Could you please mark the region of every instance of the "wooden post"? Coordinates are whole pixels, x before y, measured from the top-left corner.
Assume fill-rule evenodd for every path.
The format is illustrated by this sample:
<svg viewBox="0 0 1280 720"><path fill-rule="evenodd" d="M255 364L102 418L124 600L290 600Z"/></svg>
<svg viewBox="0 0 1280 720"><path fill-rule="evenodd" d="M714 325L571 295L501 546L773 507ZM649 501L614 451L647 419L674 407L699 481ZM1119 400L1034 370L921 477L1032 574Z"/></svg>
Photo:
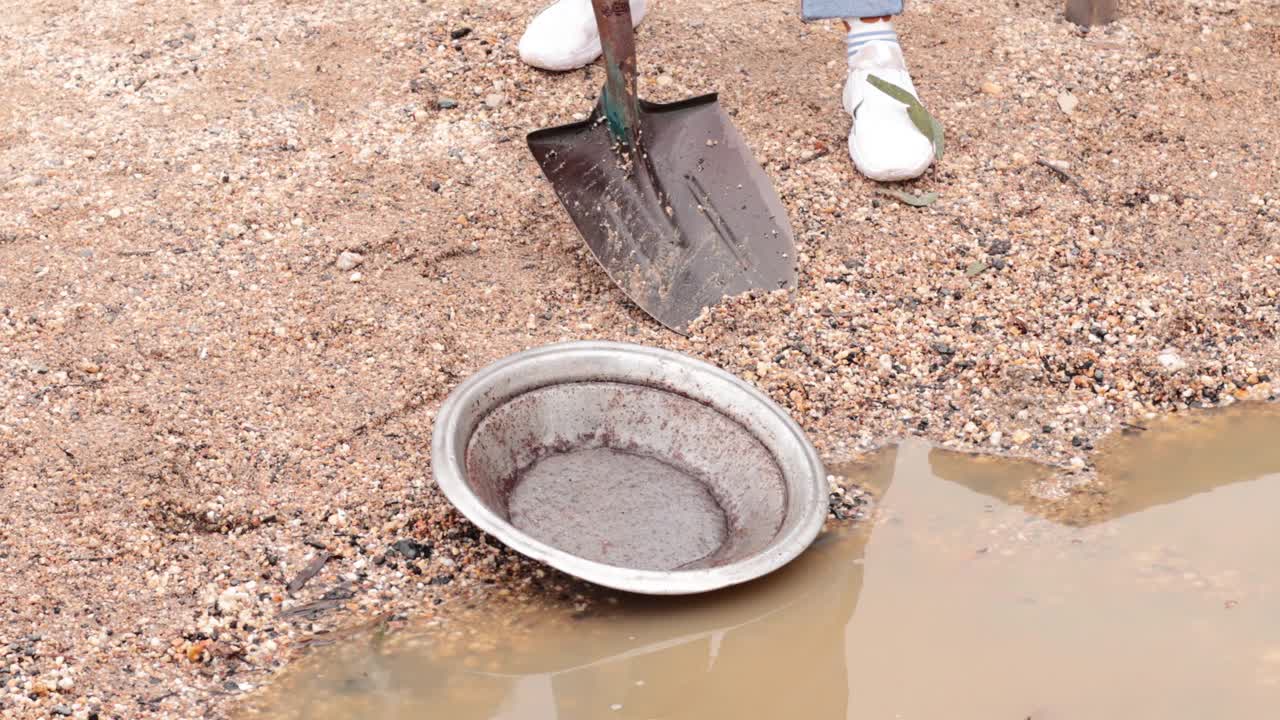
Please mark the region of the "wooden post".
<svg viewBox="0 0 1280 720"><path fill-rule="evenodd" d="M1110 23L1116 19L1118 0L1066 0L1066 15L1069 20L1085 28Z"/></svg>

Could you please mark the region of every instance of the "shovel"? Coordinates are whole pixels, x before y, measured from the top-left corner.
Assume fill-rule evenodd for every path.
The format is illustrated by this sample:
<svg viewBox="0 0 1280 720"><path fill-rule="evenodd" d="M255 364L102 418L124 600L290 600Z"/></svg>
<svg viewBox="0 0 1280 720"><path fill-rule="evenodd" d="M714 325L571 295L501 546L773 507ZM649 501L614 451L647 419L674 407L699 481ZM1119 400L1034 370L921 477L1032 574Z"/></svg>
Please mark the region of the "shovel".
<svg viewBox="0 0 1280 720"><path fill-rule="evenodd" d="M757 289L769 291L792 286L795 279L794 240L786 213L770 181L712 93L670 104L650 103L637 98L635 44L629 0L592 0L605 58L608 79L592 115L583 122L535 131L528 136L529 148L592 252L618 287L645 312L673 331L684 335L699 313L726 297Z"/></svg>

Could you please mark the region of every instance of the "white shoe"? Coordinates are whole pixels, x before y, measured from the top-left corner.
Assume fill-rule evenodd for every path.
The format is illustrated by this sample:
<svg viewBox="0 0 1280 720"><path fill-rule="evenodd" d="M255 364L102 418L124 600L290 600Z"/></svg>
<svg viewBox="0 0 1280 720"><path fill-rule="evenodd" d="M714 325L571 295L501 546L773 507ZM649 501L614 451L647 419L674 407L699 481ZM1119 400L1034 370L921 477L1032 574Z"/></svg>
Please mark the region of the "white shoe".
<svg viewBox="0 0 1280 720"><path fill-rule="evenodd" d="M592 63L603 53L590 0L559 0L540 13L531 21L518 45L519 55L522 61L532 66L549 71L569 71ZM630 0L633 25L638 25L647 12L648 0Z"/></svg>
<svg viewBox="0 0 1280 720"><path fill-rule="evenodd" d="M849 139L849 151L855 166L863 175L873 180L889 182L913 179L924 173L933 161L934 153L931 141L914 126L907 113L907 106L868 83L866 79L869 73L900 87L918 97L890 22L856 23L848 38L848 62L849 72L843 95L844 108L854 117Z"/></svg>

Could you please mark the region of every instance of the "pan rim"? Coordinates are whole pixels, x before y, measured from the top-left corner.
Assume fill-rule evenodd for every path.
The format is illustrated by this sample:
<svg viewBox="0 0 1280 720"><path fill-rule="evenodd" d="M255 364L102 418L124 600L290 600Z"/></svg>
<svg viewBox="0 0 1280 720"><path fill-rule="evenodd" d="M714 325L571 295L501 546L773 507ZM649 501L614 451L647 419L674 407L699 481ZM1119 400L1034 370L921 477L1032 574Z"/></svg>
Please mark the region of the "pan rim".
<svg viewBox="0 0 1280 720"><path fill-rule="evenodd" d="M638 594L673 595L704 593L747 582L779 569L800 555L820 533L827 511L826 473L816 450L794 419L757 388L718 367L683 354L653 347L606 341L570 341L528 349L491 363L460 384L441 405L432 431L432 477L447 499L472 523L521 554L598 585ZM466 483L465 448L478 422L472 410L478 403L495 402L486 396L500 380L520 377L522 371L553 357L559 360L624 359L667 373L674 389L695 399L741 423L773 454L783 473L788 495L800 493L794 504L788 499L789 512L800 513L795 523L788 519L764 550L727 565L703 569L668 571L642 570L609 565L579 557L529 536L485 506ZM695 377L716 389L731 392L728 402L736 412L727 413L725 403L701 396L693 386L679 386L682 375L691 382ZM768 430L769 437L762 437L760 429ZM611 379L627 383L625 376Z"/></svg>

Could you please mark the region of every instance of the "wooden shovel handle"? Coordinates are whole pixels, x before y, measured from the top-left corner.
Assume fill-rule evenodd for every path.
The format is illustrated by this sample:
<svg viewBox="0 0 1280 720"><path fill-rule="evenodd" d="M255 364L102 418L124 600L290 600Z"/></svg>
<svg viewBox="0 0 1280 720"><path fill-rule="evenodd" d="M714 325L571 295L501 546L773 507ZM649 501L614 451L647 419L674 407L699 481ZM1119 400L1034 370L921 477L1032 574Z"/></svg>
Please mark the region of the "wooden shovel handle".
<svg viewBox="0 0 1280 720"><path fill-rule="evenodd" d="M636 88L636 53L630 0L592 0L593 8L605 58L607 78L602 106L614 139L628 146L634 146L639 132L639 109Z"/></svg>

